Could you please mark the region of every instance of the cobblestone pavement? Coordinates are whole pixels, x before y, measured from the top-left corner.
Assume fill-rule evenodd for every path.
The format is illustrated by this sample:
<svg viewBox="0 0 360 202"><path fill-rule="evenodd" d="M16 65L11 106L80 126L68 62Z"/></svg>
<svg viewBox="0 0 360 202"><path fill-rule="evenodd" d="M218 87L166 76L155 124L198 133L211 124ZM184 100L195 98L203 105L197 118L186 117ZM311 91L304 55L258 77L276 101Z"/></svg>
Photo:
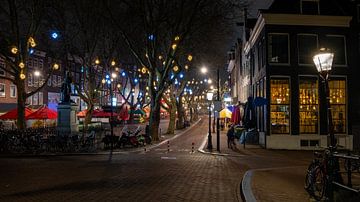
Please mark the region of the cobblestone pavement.
<svg viewBox="0 0 360 202"><path fill-rule="evenodd" d="M0 159L0 201L239 201L239 184L246 169L238 163L226 157L206 155L197 152L191 153L192 142L197 147L203 139L207 126L205 119L195 127L176 139L170 142L170 152L167 152L168 148L166 144L147 152L142 152L125 154L105 155L71 156L29 157L4 158Z"/></svg>

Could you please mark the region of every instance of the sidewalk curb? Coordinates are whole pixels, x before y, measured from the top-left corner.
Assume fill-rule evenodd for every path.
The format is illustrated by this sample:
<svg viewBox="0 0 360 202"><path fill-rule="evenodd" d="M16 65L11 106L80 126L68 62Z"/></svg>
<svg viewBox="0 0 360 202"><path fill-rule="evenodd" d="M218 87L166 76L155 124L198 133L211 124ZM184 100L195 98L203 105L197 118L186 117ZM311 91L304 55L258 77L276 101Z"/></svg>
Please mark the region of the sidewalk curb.
<svg viewBox="0 0 360 202"><path fill-rule="evenodd" d="M201 153L211 155L223 156L236 157L241 157L246 156L248 155L244 155L238 154L239 155L225 153L213 152L205 151L204 148L207 141L207 135L206 133L204 140L203 139L202 143L197 150Z"/></svg>
<svg viewBox="0 0 360 202"><path fill-rule="evenodd" d="M253 169L246 171L242 179L241 186L241 191L243 198L244 201L254 202L257 201L252 191L251 184L251 179L255 171L267 171L283 169L288 169L300 167L304 167L302 166L287 166L283 167L277 167L263 168Z"/></svg>
<svg viewBox="0 0 360 202"><path fill-rule="evenodd" d="M149 146L149 147L144 147L137 149L126 151L104 151L98 152L68 153L57 153L37 154L17 154L1 155L0 153L0 157L14 158L27 157L44 157L63 156L74 156L95 155L109 155L111 152L112 156L114 154L126 154L143 152L145 148L146 148L147 151L151 151L150 150L158 147L166 143L171 140L173 140L183 135L183 134L191 129L196 125L203 119L199 118L197 121L185 130L184 130L172 137L168 139L166 139L159 143Z"/></svg>
<svg viewBox="0 0 360 202"><path fill-rule="evenodd" d="M249 202L255 202L256 200L255 196L253 194L251 186L251 178L253 174L253 170L250 170L246 171L242 179L241 184L241 191L243 198L244 201Z"/></svg>

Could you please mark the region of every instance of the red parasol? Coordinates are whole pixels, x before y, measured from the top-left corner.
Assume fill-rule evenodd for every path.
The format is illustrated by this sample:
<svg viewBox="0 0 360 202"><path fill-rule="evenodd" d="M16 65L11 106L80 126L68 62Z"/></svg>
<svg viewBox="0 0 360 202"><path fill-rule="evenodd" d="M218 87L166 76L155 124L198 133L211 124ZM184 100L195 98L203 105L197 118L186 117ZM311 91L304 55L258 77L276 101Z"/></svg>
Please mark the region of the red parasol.
<svg viewBox="0 0 360 202"><path fill-rule="evenodd" d="M129 120L129 112L127 106L124 108L122 108L122 109L119 116L121 120Z"/></svg>
<svg viewBox="0 0 360 202"><path fill-rule="evenodd" d="M58 114L57 113L56 111L50 109L46 106L42 107L36 111L32 113L25 118L29 119L57 119Z"/></svg>
<svg viewBox="0 0 360 202"><path fill-rule="evenodd" d="M17 119L18 117L18 111L16 107L15 109L11 110L8 112L0 116L0 119ZM29 116L32 113L34 112L30 109L31 108L25 107L25 116L26 120L28 115Z"/></svg>
<svg viewBox="0 0 360 202"><path fill-rule="evenodd" d="M105 117L109 117L114 116L112 117L118 116L118 114L114 112L113 112L111 116L111 112L107 112L98 110L99 111L94 111L92 117L98 118Z"/></svg>
<svg viewBox="0 0 360 202"><path fill-rule="evenodd" d="M237 106L236 105L233 109L231 118L231 122L235 124L235 125L240 124L241 118L240 112L240 108Z"/></svg>

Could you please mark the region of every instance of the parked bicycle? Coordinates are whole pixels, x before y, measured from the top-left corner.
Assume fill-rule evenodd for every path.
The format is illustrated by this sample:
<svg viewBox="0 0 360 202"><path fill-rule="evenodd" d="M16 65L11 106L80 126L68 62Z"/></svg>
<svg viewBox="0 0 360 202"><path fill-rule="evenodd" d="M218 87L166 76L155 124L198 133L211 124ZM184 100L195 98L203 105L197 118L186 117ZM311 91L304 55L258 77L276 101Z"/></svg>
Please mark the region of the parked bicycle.
<svg viewBox="0 0 360 202"><path fill-rule="evenodd" d="M329 147L324 150L323 155L319 152L314 152L315 158L311 163L308 168L306 173L305 182L305 189L315 200L319 201L325 196L331 199L334 189L334 185L333 187L334 182L341 184L343 183L342 177L341 177L338 157L336 155L336 147Z"/></svg>

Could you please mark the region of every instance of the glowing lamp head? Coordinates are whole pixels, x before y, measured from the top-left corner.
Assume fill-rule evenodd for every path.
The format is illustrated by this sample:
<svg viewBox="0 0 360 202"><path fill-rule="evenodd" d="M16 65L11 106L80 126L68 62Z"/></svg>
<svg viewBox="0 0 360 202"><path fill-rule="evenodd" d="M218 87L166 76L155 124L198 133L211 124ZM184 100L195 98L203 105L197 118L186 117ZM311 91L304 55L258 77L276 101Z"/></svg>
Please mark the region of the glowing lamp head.
<svg viewBox="0 0 360 202"><path fill-rule="evenodd" d="M35 71L34 74L34 76L39 77L40 76L40 72L39 71Z"/></svg>
<svg viewBox="0 0 360 202"><path fill-rule="evenodd" d="M206 67L202 67L200 71L201 71L201 73L205 74L205 73L209 72L208 71Z"/></svg>
<svg viewBox="0 0 360 202"><path fill-rule="evenodd" d="M113 60L112 62L111 60L111 66L115 66L116 64L117 63Z"/></svg>
<svg viewBox="0 0 360 202"><path fill-rule="evenodd" d="M112 78L116 78L117 76L117 74L116 73L112 73L111 76Z"/></svg>
<svg viewBox="0 0 360 202"><path fill-rule="evenodd" d="M175 41L179 41L180 39L180 37L179 36L175 36L174 40L175 38Z"/></svg>
<svg viewBox="0 0 360 202"><path fill-rule="evenodd" d="M185 70L188 70L190 68L188 67L190 66L186 65L184 66Z"/></svg>
<svg viewBox="0 0 360 202"><path fill-rule="evenodd" d="M319 53L314 56L313 57L313 61L319 73L331 70L334 56L334 53L329 52L324 49L321 49Z"/></svg>
<svg viewBox="0 0 360 202"><path fill-rule="evenodd" d="M101 83L102 81L102 84L105 84L106 80L104 79L102 79Z"/></svg>
<svg viewBox="0 0 360 202"><path fill-rule="evenodd" d="M172 44L172 48L174 51L177 47L177 44L173 43L175 44Z"/></svg>
<svg viewBox="0 0 360 202"><path fill-rule="evenodd" d="M212 92L208 92L206 95L206 97L208 101L212 101L213 97L213 93Z"/></svg>
<svg viewBox="0 0 360 202"><path fill-rule="evenodd" d="M99 65L100 64L100 60L98 59L96 59L95 62L96 65Z"/></svg>
<svg viewBox="0 0 360 202"><path fill-rule="evenodd" d="M173 68L174 73L175 72L179 71L179 68L176 64Z"/></svg>

